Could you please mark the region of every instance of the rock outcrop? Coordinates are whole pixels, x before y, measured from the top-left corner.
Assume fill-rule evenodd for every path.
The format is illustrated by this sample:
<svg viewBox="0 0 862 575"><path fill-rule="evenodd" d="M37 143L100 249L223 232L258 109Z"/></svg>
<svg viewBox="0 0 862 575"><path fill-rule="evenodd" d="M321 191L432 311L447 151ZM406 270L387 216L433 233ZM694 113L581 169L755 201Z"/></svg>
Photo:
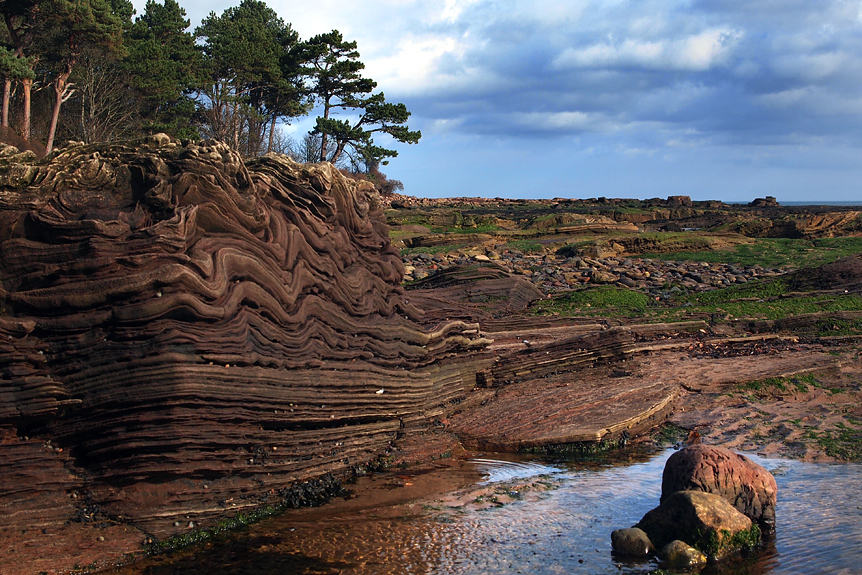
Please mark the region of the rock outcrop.
<svg viewBox="0 0 862 575"><path fill-rule="evenodd" d="M664 502L676 492L684 490L696 490L718 495L724 498L738 510L757 523L768 532L774 529L777 488L775 479L769 471L744 456L721 447L702 444L695 444L684 448L670 456L663 471L661 501Z"/></svg>
<svg viewBox="0 0 862 575"><path fill-rule="evenodd" d="M721 496L699 491L678 491L669 496L656 508L648 512L635 527L644 531L655 546L661 549L673 541L681 540L701 551L712 561L719 560L743 548L752 547L759 541L760 533L757 525L737 510Z"/></svg>
<svg viewBox="0 0 862 575"><path fill-rule="evenodd" d="M329 164L299 165L281 156L266 156L248 163L217 142L179 143L159 135L137 145L68 146L40 161L6 146L0 154L0 527L28 530L90 520L133 525L150 536L165 537L243 509L282 502L311 478L343 474L384 454L391 441L439 407L463 397L475 384L474 363L486 343L475 324L455 321L423 326L421 310L408 303L401 285L404 265L389 240L377 194L370 184L347 180Z"/></svg>

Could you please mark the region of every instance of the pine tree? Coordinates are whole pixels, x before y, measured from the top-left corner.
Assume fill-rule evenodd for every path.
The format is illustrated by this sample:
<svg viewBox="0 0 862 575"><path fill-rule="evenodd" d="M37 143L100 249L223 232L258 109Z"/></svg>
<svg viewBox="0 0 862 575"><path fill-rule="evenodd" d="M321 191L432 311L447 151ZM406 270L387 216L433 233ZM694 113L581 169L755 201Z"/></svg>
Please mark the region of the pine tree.
<svg viewBox="0 0 862 575"><path fill-rule="evenodd" d="M42 27L42 2L38 0L2 0L2 14L12 53L8 58L5 65L9 74L4 77L4 85L2 119L2 125L8 128L8 110L13 82L21 82L23 97L23 115L20 132L24 140L30 140L31 100L31 93L35 77L34 69L38 61L35 55L31 53L31 48ZM18 62L11 62L13 56Z"/></svg>
<svg viewBox="0 0 862 575"><path fill-rule="evenodd" d="M421 132L409 130L406 124L410 114L405 105L386 103L384 93L371 94L377 84L372 80L361 76L364 65L359 59L356 42L347 42L337 30L316 36L305 43L303 58L307 63L305 72L312 80L311 91L323 108L323 115L317 118L314 132L322 135L321 161L337 162L349 146L369 165L378 165L383 158L397 156L397 152L374 144L373 134L380 132L388 134L398 141L406 143L416 143L421 137ZM359 117L355 121L334 119L332 115L339 109L358 113ZM334 152L327 154L327 145L331 138L336 144Z"/></svg>
<svg viewBox="0 0 862 575"><path fill-rule="evenodd" d="M239 6L227 9L219 16L212 12L196 31L196 36L204 41L203 48L209 78L203 91L207 132L213 137L226 141L246 155L256 155L261 151L265 132L274 129L276 118L300 113L304 108L296 82L289 69L294 66L291 51L298 41L298 35L264 3L258 0L244 0Z"/></svg>
<svg viewBox="0 0 862 575"><path fill-rule="evenodd" d="M165 0L162 5L154 0L148 0L144 12L135 22L127 34L125 42L128 54L123 61L123 67L142 101L141 113L144 130L150 133L166 132L181 138L197 139L200 135L193 121L198 107L192 96L202 85L202 59L200 51L196 48L194 37L188 30L190 24L184 9L174 0Z"/></svg>

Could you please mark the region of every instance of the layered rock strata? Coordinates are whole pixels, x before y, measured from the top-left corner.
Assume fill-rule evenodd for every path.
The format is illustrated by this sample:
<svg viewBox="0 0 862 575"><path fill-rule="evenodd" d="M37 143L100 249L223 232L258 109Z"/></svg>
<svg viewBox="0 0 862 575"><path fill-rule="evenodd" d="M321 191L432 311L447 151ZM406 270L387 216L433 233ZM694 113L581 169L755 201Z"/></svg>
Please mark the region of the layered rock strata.
<svg viewBox="0 0 862 575"><path fill-rule="evenodd" d="M422 326L422 312L407 302L402 286L403 267L398 252L390 245L377 194L369 184L348 181L330 165L298 165L281 156L266 156L247 164L219 142L178 143L161 134L140 145L69 146L41 161L8 147L0 151L0 479L0 506L5 525L23 528L94 519L129 523L160 538L239 509L276 501L298 482L330 473L337 474L381 456L400 431L471 390L485 341L474 324L454 321Z"/></svg>

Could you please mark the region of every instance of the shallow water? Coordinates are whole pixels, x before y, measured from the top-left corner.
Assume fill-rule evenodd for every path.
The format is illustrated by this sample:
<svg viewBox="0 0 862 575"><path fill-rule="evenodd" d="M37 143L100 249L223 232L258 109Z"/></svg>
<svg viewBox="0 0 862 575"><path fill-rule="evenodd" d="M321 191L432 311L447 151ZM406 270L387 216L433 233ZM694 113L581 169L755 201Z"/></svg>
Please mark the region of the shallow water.
<svg viewBox="0 0 862 575"><path fill-rule="evenodd" d="M306 574L376 575L381 574L619 574L647 573L658 566L653 562L624 562L611 554L610 534L613 529L631 526L658 503L662 470L671 450L637 460L603 464L549 463L538 460L484 457L472 463L484 478L477 485L521 485L524 481L556 486L549 490L524 490L513 503L483 509L437 505L418 506L410 512L386 513L376 509L304 518L301 513L293 512L262 522L217 543L134 566L121 572L154 575L202 573L281 575ZM710 566L701 573L729 575L792 574L862 574L862 464L830 465L751 457L776 475L779 491L776 535L760 550L728 566Z"/></svg>

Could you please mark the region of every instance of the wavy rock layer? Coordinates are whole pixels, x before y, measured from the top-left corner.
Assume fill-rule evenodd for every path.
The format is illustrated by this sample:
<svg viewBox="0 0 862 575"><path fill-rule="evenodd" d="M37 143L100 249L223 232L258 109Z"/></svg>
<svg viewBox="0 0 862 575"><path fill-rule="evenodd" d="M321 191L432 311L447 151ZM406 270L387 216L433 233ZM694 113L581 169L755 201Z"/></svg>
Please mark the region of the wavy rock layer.
<svg viewBox="0 0 862 575"><path fill-rule="evenodd" d="M473 353L486 344L473 324L452 321L429 329L421 325L422 313L406 301L400 284L404 271L397 251L391 247L376 193L369 185L348 181L329 165L300 166L282 157L268 156L247 164L218 142L180 145L158 135L142 146L67 147L41 163L8 147L0 151L0 277L3 312L0 316L0 501L5 523L36 525L92 516L133 523L148 533L164 536L237 508L252 506L309 478L343 471L381 455L400 430L474 387ZM31 500L45 491L65 502L34 508ZM27 508L28 520L15 520L16 509ZM26 455L37 448L51 463ZM26 480L37 466L41 481Z"/></svg>

